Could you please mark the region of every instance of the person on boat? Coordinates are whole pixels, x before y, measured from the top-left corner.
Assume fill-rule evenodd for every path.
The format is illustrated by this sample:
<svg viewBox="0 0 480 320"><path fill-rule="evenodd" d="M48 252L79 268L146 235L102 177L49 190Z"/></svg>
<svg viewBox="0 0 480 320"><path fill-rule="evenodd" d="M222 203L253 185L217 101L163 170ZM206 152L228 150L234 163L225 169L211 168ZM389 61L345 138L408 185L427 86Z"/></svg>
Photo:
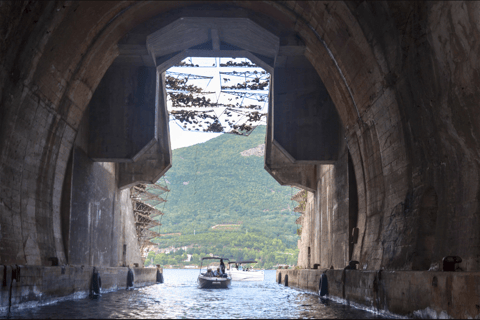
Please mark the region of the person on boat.
<svg viewBox="0 0 480 320"><path fill-rule="evenodd" d="M220 258L220 273L221 275L225 273L225 265L222 258L221 260Z"/></svg>
<svg viewBox="0 0 480 320"><path fill-rule="evenodd" d="M207 271L208 272L204 275L207 277L212 277L213 275L212 269L210 268L208 268Z"/></svg>

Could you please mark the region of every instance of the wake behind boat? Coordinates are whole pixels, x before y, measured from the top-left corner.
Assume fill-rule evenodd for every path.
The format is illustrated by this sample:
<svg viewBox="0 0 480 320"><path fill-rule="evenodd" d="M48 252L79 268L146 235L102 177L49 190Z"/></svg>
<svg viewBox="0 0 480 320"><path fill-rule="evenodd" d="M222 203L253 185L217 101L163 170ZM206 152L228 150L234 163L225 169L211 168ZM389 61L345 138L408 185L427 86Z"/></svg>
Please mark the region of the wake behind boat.
<svg viewBox="0 0 480 320"><path fill-rule="evenodd" d="M231 283L231 278L225 271L225 266L221 257L202 257L201 262L200 273L197 279L197 281L199 288L214 288L225 289L229 287ZM207 267L206 272L202 272L202 270L204 259L209 266ZM219 266L212 266L210 260L219 260Z"/></svg>
<svg viewBox="0 0 480 320"><path fill-rule="evenodd" d="M232 278L233 281L264 281L264 270L253 270L243 266L242 264L257 263L257 261L249 260L247 261L229 261L229 270L227 271L228 275Z"/></svg>

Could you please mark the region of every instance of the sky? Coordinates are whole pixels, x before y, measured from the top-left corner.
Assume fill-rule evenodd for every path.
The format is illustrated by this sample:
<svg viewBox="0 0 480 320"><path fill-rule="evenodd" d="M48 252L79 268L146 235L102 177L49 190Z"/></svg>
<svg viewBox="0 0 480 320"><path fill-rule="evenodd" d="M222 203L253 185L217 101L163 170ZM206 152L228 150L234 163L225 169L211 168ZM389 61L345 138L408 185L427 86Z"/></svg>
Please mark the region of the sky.
<svg viewBox="0 0 480 320"><path fill-rule="evenodd" d="M173 67L168 70L170 72L174 72L196 74L206 76L211 76L214 78L210 80L199 80L196 85L204 88L204 92L215 92L217 101L220 97L221 80L219 76L219 71L229 71L264 70L260 68L228 68L228 70L219 67L218 59L217 61L217 65L213 67L214 58L195 58L194 62L209 67ZM199 132L183 130L178 123L172 119L172 116L169 124L170 130L170 138L172 150L180 148L186 147L205 142L222 134L223 133L203 132ZM246 60L245 58L238 58L234 61L240 62ZM168 109L171 110L171 103L168 103ZM263 109L266 110L266 103L263 103Z"/></svg>
<svg viewBox="0 0 480 320"><path fill-rule="evenodd" d="M170 129L171 148L172 150L185 147L191 146L196 144L205 142L222 134L222 133L199 132L189 131L185 131L174 121L170 121L169 125Z"/></svg>

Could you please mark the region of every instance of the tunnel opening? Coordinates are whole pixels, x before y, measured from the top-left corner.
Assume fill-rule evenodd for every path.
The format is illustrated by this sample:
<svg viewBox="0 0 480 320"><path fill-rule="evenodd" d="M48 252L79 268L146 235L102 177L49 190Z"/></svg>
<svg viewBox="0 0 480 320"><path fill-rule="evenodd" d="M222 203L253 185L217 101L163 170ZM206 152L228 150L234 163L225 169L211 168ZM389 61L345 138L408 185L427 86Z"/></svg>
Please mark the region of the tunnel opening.
<svg viewBox="0 0 480 320"><path fill-rule="evenodd" d="M183 17L160 27L152 21L146 21L128 34L118 43L120 53L107 70L93 95L81 124L74 152L74 188L73 196L79 204L76 214L93 236L89 243L96 243L98 236L91 232L97 227L97 221L110 219L114 226L110 232L111 246L117 253L110 263L125 265L135 247L129 245L127 254L116 248L131 233L123 224L128 220L123 191L139 184L154 184L172 165L172 140L170 133L174 123L184 131L200 133L226 133L249 136L258 125L267 124L265 142L261 152L265 154L264 167L281 185L311 190L316 188L316 165L334 163L338 157L342 131L339 116L322 80L305 55L305 45L299 38L291 34L281 36L274 34L247 18L227 18ZM110 172L119 191L115 200L106 205L102 191L91 195L88 187L99 183L98 179L105 171ZM86 194L89 199L88 219L81 217L82 205L81 200ZM114 209L123 212L121 217L100 214ZM88 261L101 261L104 257L90 257ZM160 230L159 225L151 230L151 235ZM78 239L82 233L73 231ZM245 227L245 234L252 230Z"/></svg>
<svg viewBox="0 0 480 320"><path fill-rule="evenodd" d="M291 30L264 13L248 9L228 6L215 6L216 13L212 13L210 5L196 5L163 13L133 22L130 15L122 12L112 20L116 28L124 23L114 19L121 16L127 20L126 24L111 34L108 25L100 31L87 51L92 56L80 61L78 66L91 78L84 83L76 82L79 90L76 95L70 94L66 104L61 106L61 117L68 118L64 136L55 140L54 147L61 151L58 162L52 161L55 175L55 188L46 186L45 190L53 196L55 240L38 244L43 257L44 246L56 252L61 261L73 264L124 265L124 240L131 232L126 224L130 222L127 189L139 183L155 183L171 166L171 154L168 130L168 114L164 103L166 99L164 71L188 57L225 57L250 60L272 75L268 84L268 108L272 110L275 102L276 116L271 112L266 113L268 130L265 146L265 168L282 185L293 185L308 189L313 186L315 163L331 162L335 160L335 145L339 137L336 127L340 121L326 89L306 54L304 40ZM129 245L125 253L129 262L136 247ZM96 51L100 41L95 41L104 37L107 48ZM38 248L30 248L32 261L36 261ZM318 148L318 139L331 141ZM48 227L40 226L40 233L47 232ZM314 125L321 118L322 126ZM251 130L240 130L243 135ZM101 51L106 55L96 56ZM74 85L68 84L69 91ZM274 87L274 70L276 75ZM80 243L78 247L71 246Z"/></svg>

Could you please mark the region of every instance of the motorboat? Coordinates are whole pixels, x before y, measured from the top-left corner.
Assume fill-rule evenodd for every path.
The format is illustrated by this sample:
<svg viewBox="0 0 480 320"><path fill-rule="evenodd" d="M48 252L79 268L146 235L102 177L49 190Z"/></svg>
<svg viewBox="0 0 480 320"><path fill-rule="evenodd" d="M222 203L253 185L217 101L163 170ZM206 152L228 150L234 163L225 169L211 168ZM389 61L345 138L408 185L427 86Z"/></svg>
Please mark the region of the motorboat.
<svg viewBox="0 0 480 320"><path fill-rule="evenodd" d="M244 265L252 263L257 263L257 261L251 260L245 261L229 261L229 268L227 274L231 277L233 281L264 281L264 270L253 270L253 267L248 268Z"/></svg>
<svg viewBox="0 0 480 320"><path fill-rule="evenodd" d="M228 261L228 259L224 259L220 257L202 257L201 262L200 273L197 279L197 281L199 288L206 288L217 289L215 288L224 289L229 288L232 279L227 273L217 272L217 269L220 269L220 260L222 259ZM218 266L212 266L212 260L218 260ZM203 270L203 264L205 260L207 265Z"/></svg>

